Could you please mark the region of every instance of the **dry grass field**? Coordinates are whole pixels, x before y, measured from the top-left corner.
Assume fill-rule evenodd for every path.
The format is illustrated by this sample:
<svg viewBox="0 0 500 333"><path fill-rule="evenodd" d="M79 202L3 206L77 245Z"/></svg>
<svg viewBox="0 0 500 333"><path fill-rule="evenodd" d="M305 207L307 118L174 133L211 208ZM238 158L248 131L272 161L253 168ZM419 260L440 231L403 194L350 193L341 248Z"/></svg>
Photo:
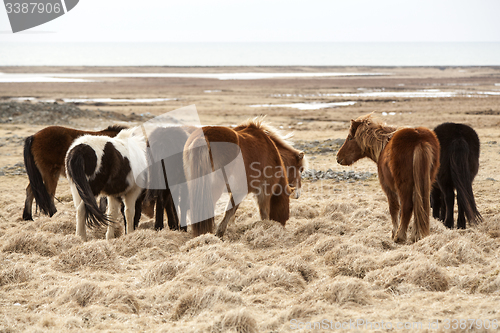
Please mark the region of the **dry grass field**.
<svg viewBox="0 0 500 333"><path fill-rule="evenodd" d="M32 222L21 220L27 177L22 168L23 139L48 125L37 121L22 120L23 106L14 116L0 116L0 332L261 332L330 331L340 326L352 332L386 328L440 332L468 330L471 325L478 331L490 332L500 319L500 67L429 68L253 67L239 68L39 68L3 67L1 73L124 73L311 72L384 73L388 75L300 78L274 78L255 80L223 80L204 78L103 78L96 82L72 83L0 83L0 107L15 97L35 97L39 99L88 98L174 98L168 101L144 103L122 102L85 103L77 106L82 110L116 112L136 120L132 122L105 117L57 119L59 124L78 128L99 129L115 123L139 124L141 120L188 105L196 104L202 124L232 125L251 117L265 114L269 123L287 132L295 132L294 140L306 146L310 169L375 173L366 179L304 179L302 197L291 202L291 217L284 228L276 222L260 220L257 207L252 198L247 198L237 211L235 223L229 225L224 240L208 234L192 239L190 233L153 230L153 220L143 215L138 231L110 241L105 241L104 230L92 230L86 243L75 236L75 212L67 180L61 178L56 196L58 211L52 218L36 213ZM431 235L416 243L395 244L390 237L392 227L386 198L378 182L375 162L363 160L348 168L336 164L337 144L318 149L326 139L345 139L350 119L373 111L390 125L434 127L445 121L467 123L478 132L481 142L480 170L473 184L477 205L485 221L479 226L460 231L446 229L441 222L431 218ZM294 103L337 103L355 101L353 105L307 110L275 106ZM27 111L36 101L25 103Z"/></svg>

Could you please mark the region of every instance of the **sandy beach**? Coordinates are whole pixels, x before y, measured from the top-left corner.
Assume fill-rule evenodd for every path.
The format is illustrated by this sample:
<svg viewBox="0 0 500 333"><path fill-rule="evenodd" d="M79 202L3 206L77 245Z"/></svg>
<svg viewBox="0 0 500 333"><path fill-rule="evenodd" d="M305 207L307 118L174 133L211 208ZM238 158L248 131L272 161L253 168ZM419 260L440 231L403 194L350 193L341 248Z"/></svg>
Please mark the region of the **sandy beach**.
<svg viewBox="0 0 500 333"><path fill-rule="evenodd" d="M438 332L473 327L482 333L500 325L500 202L500 67L296 67L0 67L0 77L9 75L19 82L0 82L0 332L97 332L285 332L335 329L336 323L350 323L349 331L397 328ZM312 171L303 180L303 196L291 202L290 218L285 228L273 221L260 221L257 204L248 196L237 211L235 223L229 225L224 241L207 234L193 239L190 233L153 230L154 221L143 214L138 231L106 242L103 229L90 231L87 243L75 235L75 212L67 179L60 180L56 195L58 212L51 218L36 212L33 221L22 221L27 176L23 167L23 139L52 124L94 130L117 124L135 126L156 116L189 105L195 105L202 125L232 126L252 117L266 115L266 121L285 133L294 132L293 141L306 152L311 170L329 172L336 177L315 176ZM350 120L371 112L390 125L433 128L444 122L463 123L474 127L481 141L480 169L473 185L477 206L485 221L467 230L450 230L431 217L431 235L416 243L396 244L391 239L391 224L387 200L378 182L376 164L366 158L347 168L336 163L336 153L348 133ZM29 82L28 75L52 79L43 82ZM55 82L61 77L88 81L78 82ZM258 78L242 77L240 73L251 73ZM45 105L35 112L36 105Z"/></svg>

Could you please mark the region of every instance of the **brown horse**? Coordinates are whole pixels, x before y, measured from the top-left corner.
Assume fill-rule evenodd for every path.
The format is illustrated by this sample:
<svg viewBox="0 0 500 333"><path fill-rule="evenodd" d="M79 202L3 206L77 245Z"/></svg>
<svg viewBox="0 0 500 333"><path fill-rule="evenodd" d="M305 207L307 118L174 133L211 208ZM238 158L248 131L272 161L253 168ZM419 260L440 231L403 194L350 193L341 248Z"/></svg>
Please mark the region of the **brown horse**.
<svg viewBox="0 0 500 333"><path fill-rule="evenodd" d="M194 236L213 231L215 204L225 190L230 195L224 218L217 230L217 236L222 237L229 221L233 218L240 203L249 192L256 195L262 220L271 219L285 225L289 217L289 198L294 187L296 197L300 196L301 173L306 165L304 153L295 149L275 130L264 123L262 118L246 121L233 129L220 126L208 126L194 131L186 143L183 158L186 178L188 182L190 201L192 232Z"/></svg>
<svg viewBox="0 0 500 333"><path fill-rule="evenodd" d="M111 126L101 131L96 132L88 131L83 131L75 129L58 126L50 126L41 130L35 134L26 138L24 148L24 161L29 180L29 183L26 189L26 197L23 215L23 220L32 220L32 205L34 199L42 212L50 216L56 213L56 208L54 204L54 198L57 185L60 175L65 176L65 170L64 161L68 149L75 139L85 134L96 135L102 135L112 137L116 136L121 130L127 128L120 126Z"/></svg>
<svg viewBox="0 0 500 333"><path fill-rule="evenodd" d="M406 232L413 212L414 214L414 227L411 237L411 241L417 241L430 234L430 192L439 168L439 159L440 149L439 142L434 132L426 128L398 128L385 125L368 114L351 121L349 133L345 142L337 154L337 162L342 165L350 165L362 158L367 157L377 163L380 183L387 196L393 225L392 237L395 242L406 242Z"/></svg>

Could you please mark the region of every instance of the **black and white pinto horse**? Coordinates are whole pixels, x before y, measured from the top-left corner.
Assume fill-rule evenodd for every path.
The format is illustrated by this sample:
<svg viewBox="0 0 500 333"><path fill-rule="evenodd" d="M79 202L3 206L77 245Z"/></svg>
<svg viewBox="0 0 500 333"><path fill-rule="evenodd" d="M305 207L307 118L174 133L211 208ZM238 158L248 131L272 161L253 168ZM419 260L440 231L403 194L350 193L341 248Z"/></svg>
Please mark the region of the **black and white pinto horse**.
<svg viewBox="0 0 500 333"><path fill-rule="evenodd" d="M76 234L86 241L86 227L108 226L106 239L112 239L118 226L115 222L120 212L121 200L124 204L124 212L126 227L126 233L131 233L134 229L134 219L140 216L140 204L136 205L137 200L141 195L143 189L137 185L133 170L143 170L147 167L146 154L146 142L139 127L121 131L116 137L84 135L75 140L68 150L65 163L76 212ZM96 195L105 194L108 198L108 205L106 213L101 211L96 201Z"/></svg>

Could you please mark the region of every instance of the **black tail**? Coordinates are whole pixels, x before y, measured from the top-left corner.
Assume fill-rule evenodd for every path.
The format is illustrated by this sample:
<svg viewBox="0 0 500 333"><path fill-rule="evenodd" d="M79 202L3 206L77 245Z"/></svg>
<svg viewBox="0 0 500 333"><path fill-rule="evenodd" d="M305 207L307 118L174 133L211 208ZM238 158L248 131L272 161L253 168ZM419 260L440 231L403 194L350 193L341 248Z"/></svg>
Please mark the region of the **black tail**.
<svg viewBox="0 0 500 333"><path fill-rule="evenodd" d="M91 148L85 145L77 146L68 154L66 165L67 173L74 183L79 194L85 206L85 217L86 225L91 228L110 225L111 221L107 215L99 208L94 195L87 178L87 174L93 174L95 167L92 162L85 158L85 152L80 151L82 146L84 147Z"/></svg>
<svg viewBox="0 0 500 333"><path fill-rule="evenodd" d="M26 138L24 148L24 163L31 187L34 196L37 204L40 208L43 213L52 217L57 211L53 199L46 189L42 176L35 162L34 157L32 153L32 147L34 136L30 136Z"/></svg>
<svg viewBox="0 0 500 333"><path fill-rule="evenodd" d="M450 167L452 180L457 191L457 203L459 207L464 210L466 217L470 224L475 224L483 220L481 215L478 211L476 205L472 188L472 183L474 175L472 175L469 163L469 148L467 142L462 139L458 140L454 140L451 144L450 149Z"/></svg>

